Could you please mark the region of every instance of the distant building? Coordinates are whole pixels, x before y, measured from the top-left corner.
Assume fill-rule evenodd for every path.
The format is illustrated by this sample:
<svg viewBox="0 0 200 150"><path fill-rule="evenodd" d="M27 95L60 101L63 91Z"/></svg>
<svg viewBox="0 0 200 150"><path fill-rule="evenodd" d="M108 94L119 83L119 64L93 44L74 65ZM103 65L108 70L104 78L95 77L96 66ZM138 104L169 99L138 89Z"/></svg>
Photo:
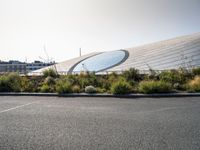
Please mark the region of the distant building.
<svg viewBox="0 0 200 150"><path fill-rule="evenodd" d="M27 63L26 66L26 71L29 72L40 69L45 67L50 66L55 64L55 62L44 63L44 62L39 61L35 61L32 63Z"/></svg>
<svg viewBox="0 0 200 150"><path fill-rule="evenodd" d="M26 63L17 61L9 60L11 61L6 62L4 61L0 61L0 73L14 72L18 72L23 74L26 73Z"/></svg>
<svg viewBox="0 0 200 150"><path fill-rule="evenodd" d="M7 62L3 61L0 61L0 73L16 72L19 72L21 74L25 74L32 71L40 69L44 67L51 66L49 65L53 65L56 63L54 62L46 63L39 61L35 61L32 63L27 63L14 60L11 60Z"/></svg>

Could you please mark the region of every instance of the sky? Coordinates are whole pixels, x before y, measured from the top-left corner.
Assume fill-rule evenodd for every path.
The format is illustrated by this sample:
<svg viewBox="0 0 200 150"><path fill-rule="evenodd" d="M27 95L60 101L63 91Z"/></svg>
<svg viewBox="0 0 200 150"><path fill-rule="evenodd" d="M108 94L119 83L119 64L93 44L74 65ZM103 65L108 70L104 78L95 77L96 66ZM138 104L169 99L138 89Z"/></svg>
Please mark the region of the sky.
<svg viewBox="0 0 200 150"><path fill-rule="evenodd" d="M31 62L35 60L48 60L44 48L45 47L47 53L52 60L59 62L79 56L79 48L82 47L82 54L86 54L91 52L115 50L132 47L163 40L179 36L200 32L200 0L0 0L0 60L4 61L13 60L27 61Z"/></svg>

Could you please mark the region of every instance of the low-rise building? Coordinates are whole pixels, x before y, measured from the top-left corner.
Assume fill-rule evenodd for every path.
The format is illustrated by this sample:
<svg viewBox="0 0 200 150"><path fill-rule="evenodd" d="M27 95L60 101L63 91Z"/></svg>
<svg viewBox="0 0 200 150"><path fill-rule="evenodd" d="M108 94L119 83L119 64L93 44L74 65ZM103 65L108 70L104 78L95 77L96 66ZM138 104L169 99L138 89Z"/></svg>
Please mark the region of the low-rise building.
<svg viewBox="0 0 200 150"><path fill-rule="evenodd" d="M40 61L35 61L31 63L22 62L14 60L11 60L7 62L5 61L0 61L0 73L16 72L19 72L21 74L25 74L32 71L40 69L44 67L51 66L49 65L53 65L56 63L54 62L45 63Z"/></svg>
<svg viewBox="0 0 200 150"><path fill-rule="evenodd" d="M28 73L29 72L40 69L45 67L50 66L55 64L55 62L50 62L46 63L39 61L35 61L31 63L27 63L26 65L26 69Z"/></svg>
<svg viewBox="0 0 200 150"><path fill-rule="evenodd" d="M18 72L22 74L26 73L26 63L18 61L14 61L12 60L7 62L3 61L0 61L0 73L14 72Z"/></svg>

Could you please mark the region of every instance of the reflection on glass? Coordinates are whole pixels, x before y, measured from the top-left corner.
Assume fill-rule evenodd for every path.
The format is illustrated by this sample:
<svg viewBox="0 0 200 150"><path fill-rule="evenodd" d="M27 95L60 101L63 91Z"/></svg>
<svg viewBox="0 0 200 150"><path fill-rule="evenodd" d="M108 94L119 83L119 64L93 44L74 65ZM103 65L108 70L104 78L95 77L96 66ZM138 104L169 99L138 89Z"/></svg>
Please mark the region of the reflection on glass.
<svg viewBox="0 0 200 150"><path fill-rule="evenodd" d="M101 71L103 70L111 67L118 64L119 63L124 59L126 55L125 51L121 50L117 50L119 51L114 51L102 53L95 56L89 58L81 62L77 65L75 67L73 70L73 72L89 71L92 72L92 71L96 72Z"/></svg>

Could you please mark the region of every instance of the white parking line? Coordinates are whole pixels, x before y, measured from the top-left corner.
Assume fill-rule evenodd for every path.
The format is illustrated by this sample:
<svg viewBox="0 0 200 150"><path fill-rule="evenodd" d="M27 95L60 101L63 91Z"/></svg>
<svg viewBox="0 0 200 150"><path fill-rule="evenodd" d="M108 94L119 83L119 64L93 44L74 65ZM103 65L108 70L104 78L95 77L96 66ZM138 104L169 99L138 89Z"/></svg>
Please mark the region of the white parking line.
<svg viewBox="0 0 200 150"><path fill-rule="evenodd" d="M29 103L22 105L11 108L1 111L0 110L0 114L6 112L17 109L23 107L30 105L36 102L31 102L33 103Z"/></svg>

